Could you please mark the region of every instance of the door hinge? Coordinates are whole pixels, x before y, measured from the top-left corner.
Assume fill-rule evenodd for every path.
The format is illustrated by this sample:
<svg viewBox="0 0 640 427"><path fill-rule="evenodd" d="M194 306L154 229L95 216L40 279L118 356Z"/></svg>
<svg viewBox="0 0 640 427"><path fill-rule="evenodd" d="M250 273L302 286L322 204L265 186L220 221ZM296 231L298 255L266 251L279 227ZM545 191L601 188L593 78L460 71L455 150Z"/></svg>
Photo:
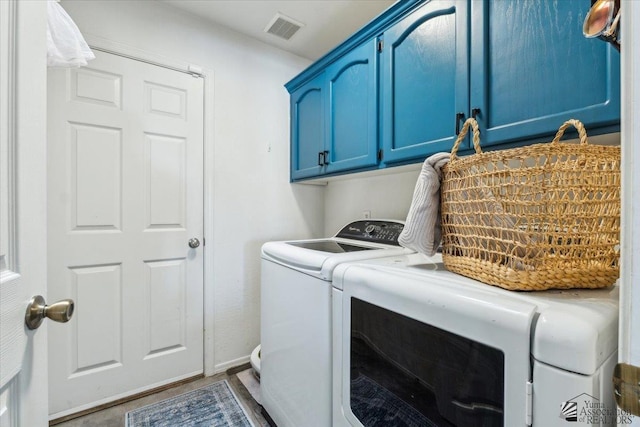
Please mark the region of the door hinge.
<svg viewBox="0 0 640 427"><path fill-rule="evenodd" d="M623 363L619 363L615 366L613 378L614 393L617 405L623 410L633 415L640 416L640 367L635 366Z"/></svg>
<svg viewBox="0 0 640 427"><path fill-rule="evenodd" d="M382 161L383 157L383 150L381 149L379 149L377 155L377 159L378 161Z"/></svg>
<svg viewBox="0 0 640 427"><path fill-rule="evenodd" d="M383 40L378 40L377 45L377 50L378 52L382 52L383 50L384 44Z"/></svg>
<svg viewBox="0 0 640 427"><path fill-rule="evenodd" d="M526 381L526 417L525 422L527 426L531 426L532 424L533 401L533 385L532 381Z"/></svg>
<svg viewBox="0 0 640 427"><path fill-rule="evenodd" d="M203 76L203 70L200 66L194 65L193 66L192 64L188 66L188 73L194 77L198 78Z"/></svg>
<svg viewBox="0 0 640 427"><path fill-rule="evenodd" d="M206 246L206 240L203 236L203 246Z"/></svg>

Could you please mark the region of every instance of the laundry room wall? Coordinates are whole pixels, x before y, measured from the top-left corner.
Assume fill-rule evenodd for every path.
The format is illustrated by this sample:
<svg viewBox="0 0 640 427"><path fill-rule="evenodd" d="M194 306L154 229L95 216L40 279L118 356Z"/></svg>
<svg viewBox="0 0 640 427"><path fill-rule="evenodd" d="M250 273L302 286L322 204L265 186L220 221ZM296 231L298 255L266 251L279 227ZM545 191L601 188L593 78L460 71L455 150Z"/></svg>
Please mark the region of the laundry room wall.
<svg viewBox="0 0 640 427"><path fill-rule="evenodd" d="M325 231L329 234L333 234L350 221L362 218L365 211L370 212L372 218L405 220L410 206L416 182L420 169L420 165L415 165L408 170L403 169L399 172L385 171L380 175L372 175L366 174L350 176L329 182L326 189L325 198Z"/></svg>
<svg viewBox="0 0 640 427"><path fill-rule="evenodd" d="M308 65L309 61L213 24L159 1L86 1L64 0L60 2L84 34L103 38L175 60L198 65L214 72L214 136L213 192L204 196L212 199L214 213L213 242L207 241L208 253L213 253L213 272L205 286L213 287L215 296L214 361L218 371L247 360L252 349L260 342L260 247L265 241L292 238L320 237L324 230L324 187L290 185L289 180L289 97L283 85Z"/></svg>

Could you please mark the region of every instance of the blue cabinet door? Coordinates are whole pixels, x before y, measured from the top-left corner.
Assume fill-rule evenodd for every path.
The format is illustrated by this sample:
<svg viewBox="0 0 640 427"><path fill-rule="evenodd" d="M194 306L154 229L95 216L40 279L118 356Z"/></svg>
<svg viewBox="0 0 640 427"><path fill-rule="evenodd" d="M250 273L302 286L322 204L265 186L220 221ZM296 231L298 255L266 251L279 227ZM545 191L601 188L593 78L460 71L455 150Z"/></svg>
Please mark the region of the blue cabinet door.
<svg viewBox="0 0 640 427"><path fill-rule="evenodd" d="M381 61L381 92L383 162L387 164L421 158L438 151L449 151L455 139L455 113L468 111L469 99L468 60L468 25L468 0L443 0L427 2L407 17L384 32L384 44Z"/></svg>
<svg viewBox="0 0 640 427"><path fill-rule="evenodd" d="M326 107L326 149L325 153L326 173L330 173L373 166L377 165L377 129L378 125L377 114L377 61L376 40L370 40L351 51L328 67L325 73L327 82L328 100Z"/></svg>
<svg viewBox="0 0 640 427"><path fill-rule="evenodd" d="M324 99L325 93L325 79L323 72L299 88L290 95L291 129L291 179L293 180L315 176L321 174L324 168L320 153L324 151L325 137L325 103Z"/></svg>
<svg viewBox="0 0 640 427"><path fill-rule="evenodd" d="M620 119L620 74L619 53L608 44L596 39L586 39L582 33L582 25L591 3L586 0L511 0L507 1L471 1L471 108L480 108L478 119L481 129L483 146L553 134L564 121L570 118L579 119L589 128L618 124Z"/></svg>

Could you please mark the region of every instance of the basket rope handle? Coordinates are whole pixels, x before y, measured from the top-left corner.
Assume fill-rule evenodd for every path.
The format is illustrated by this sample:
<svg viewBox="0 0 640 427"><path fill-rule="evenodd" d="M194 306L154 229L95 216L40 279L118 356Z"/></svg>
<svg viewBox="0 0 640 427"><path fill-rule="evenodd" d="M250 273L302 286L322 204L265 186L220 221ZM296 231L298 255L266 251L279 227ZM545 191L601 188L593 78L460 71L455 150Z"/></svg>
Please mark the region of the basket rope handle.
<svg viewBox="0 0 640 427"><path fill-rule="evenodd" d="M472 139L475 150L477 154L483 153L480 144L480 132L478 124L476 120L472 117L469 117L464 123L462 128L455 141L451 151L450 160L451 161L457 158L457 153L459 146L468 133L469 127L471 127L473 131L473 137Z"/></svg>
<svg viewBox="0 0 640 427"><path fill-rule="evenodd" d="M571 126L575 127L578 131L579 136L580 144L588 144L587 138L587 134L583 124L579 120L575 119L571 119L564 122L560 127L551 143L553 144L557 144L563 136L566 129Z"/></svg>

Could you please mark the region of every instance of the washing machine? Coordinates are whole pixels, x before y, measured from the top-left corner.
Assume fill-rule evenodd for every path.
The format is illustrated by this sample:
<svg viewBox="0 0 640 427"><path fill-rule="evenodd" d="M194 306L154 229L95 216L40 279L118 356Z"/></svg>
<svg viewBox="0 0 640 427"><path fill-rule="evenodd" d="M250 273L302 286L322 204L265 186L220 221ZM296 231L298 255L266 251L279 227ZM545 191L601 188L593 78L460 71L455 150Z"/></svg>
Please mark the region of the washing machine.
<svg viewBox="0 0 640 427"><path fill-rule="evenodd" d="M443 426L506 426L563 427L568 425L613 426L626 423L630 416L616 408L612 384L613 370L617 360L619 294L617 285L604 289L578 289L523 292L509 291L446 271L439 255L429 258L419 253L340 265L334 270L333 413L332 427Z"/></svg>
<svg viewBox="0 0 640 427"><path fill-rule="evenodd" d="M334 268L343 263L410 253L413 251L400 247L397 240L403 228L403 222L392 220L359 220L347 224L333 237L318 239L269 242L262 246L261 280L261 390L263 407L269 417L279 427L326 427L331 425L332 327L332 280Z"/></svg>

